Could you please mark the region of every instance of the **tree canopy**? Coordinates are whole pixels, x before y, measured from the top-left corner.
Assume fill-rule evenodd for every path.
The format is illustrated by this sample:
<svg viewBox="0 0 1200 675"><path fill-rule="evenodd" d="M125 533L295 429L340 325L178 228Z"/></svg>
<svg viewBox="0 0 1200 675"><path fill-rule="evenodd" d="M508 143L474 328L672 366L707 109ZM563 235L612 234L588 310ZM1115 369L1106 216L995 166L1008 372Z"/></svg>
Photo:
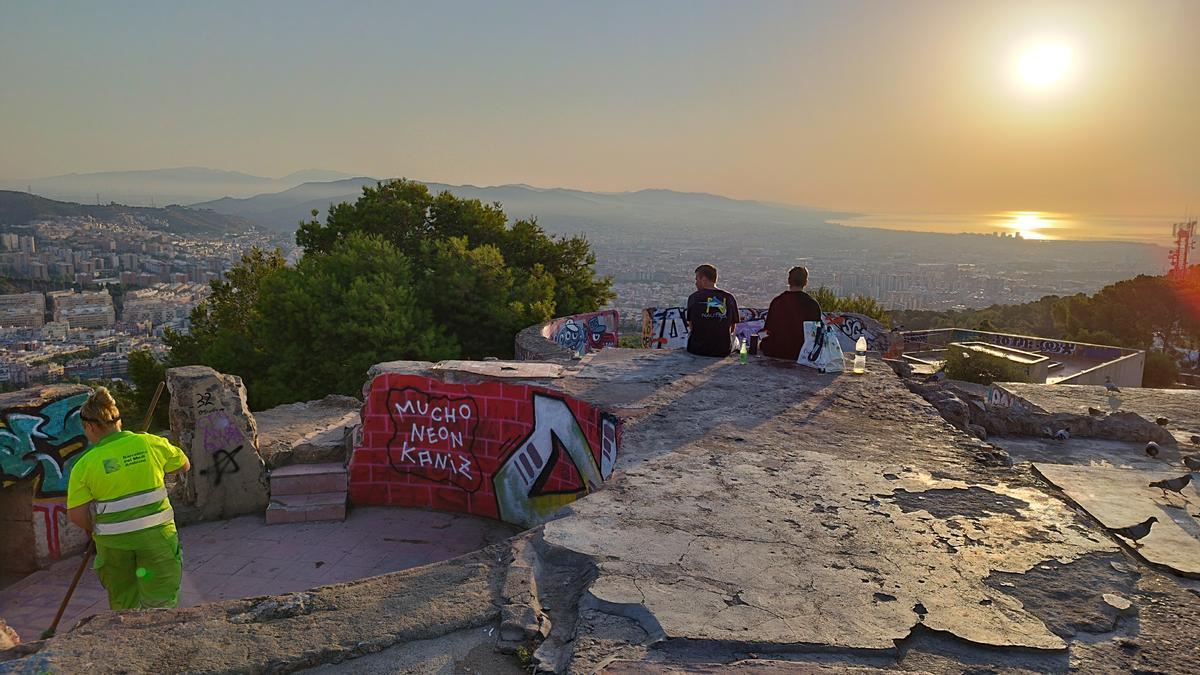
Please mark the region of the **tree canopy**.
<svg viewBox="0 0 1200 675"><path fill-rule="evenodd" d="M611 280L594 276L595 255L584 237L550 237L533 219L509 223L501 205L458 198L447 192L433 196L424 184L402 180L365 187L357 202L332 206L324 223L314 220L302 223L295 237L305 254L295 266L288 266L278 251L251 250L221 281L212 282L213 294L193 311L191 335L168 334L170 365L203 364L244 378L253 410L335 393L358 394L369 366L386 360L512 357L514 335L523 328L557 316L597 310L612 297Z"/></svg>

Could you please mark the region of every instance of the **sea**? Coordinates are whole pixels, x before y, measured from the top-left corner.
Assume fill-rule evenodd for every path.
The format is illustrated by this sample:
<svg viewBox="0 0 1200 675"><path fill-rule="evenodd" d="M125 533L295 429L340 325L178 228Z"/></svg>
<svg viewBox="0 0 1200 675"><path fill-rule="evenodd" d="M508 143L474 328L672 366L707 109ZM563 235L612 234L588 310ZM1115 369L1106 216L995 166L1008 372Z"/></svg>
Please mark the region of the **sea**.
<svg viewBox="0 0 1200 675"><path fill-rule="evenodd" d="M1130 216L1090 215L1033 211L1011 211L985 214L868 214L832 221L846 226L943 233L1001 234L1033 239L1109 241L1138 242L1166 246L1174 246L1173 224L1186 220L1181 216ZM1196 233L1200 237L1200 226Z"/></svg>

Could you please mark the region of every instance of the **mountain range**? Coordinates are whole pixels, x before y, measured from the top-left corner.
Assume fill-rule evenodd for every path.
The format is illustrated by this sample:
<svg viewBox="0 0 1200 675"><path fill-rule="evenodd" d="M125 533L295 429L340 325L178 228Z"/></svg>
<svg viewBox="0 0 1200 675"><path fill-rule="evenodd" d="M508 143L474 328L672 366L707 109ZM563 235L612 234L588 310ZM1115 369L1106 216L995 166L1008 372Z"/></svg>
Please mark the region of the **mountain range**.
<svg viewBox="0 0 1200 675"><path fill-rule="evenodd" d="M156 208L152 207L126 206L118 204L92 205L51 200L24 192L0 190L0 225L23 225L31 221L59 217L91 217L103 222L117 222L127 217L143 223L149 228L178 234L222 236L232 233L259 229L255 223L235 215L222 214L209 210L194 209L177 205Z"/></svg>
<svg viewBox="0 0 1200 675"><path fill-rule="evenodd" d="M351 174L326 170L302 170L277 178L263 177L240 172L193 167L90 173L74 173L44 178L0 181L0 189L30 192L51 199L89 204L114 202L134 206L162 206L170 204L185 204L225 197L249 197L260 193L285 190L305 182L338 180L351 177Z"/></svg>
<svg viewBox="0 0 1200 675"><path fill-rule="evenodd" d="M597 227L616 228L676 225L702 227L727 227L745 224L819 226L829 219L850 215L808 207L735 199L704 193L690 193L656 189L614 193L591 192L562 188L541 188L520 184L485 187L419 181L435 193L447 191L461 198L478 199L485 203L500 202L511 221L534 216L550 232L575 232ZM195 208L244 217L270 228L285 231L293 231L301 220L310 219L313 209L323 218L331 204L356 201L365 185L375 185L380 180L369 177L356 177L337 181L305 183L281 192L262 194L247 198L226 198L193 204Z"/></svg>

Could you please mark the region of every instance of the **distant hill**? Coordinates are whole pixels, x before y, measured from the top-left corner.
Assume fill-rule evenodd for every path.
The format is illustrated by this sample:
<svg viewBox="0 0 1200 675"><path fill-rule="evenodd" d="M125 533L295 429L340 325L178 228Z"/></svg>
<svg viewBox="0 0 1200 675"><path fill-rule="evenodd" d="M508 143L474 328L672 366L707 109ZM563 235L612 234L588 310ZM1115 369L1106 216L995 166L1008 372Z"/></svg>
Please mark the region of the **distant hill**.
<svg viewBox="0 0 1200 675"><path fill-rule="evenodd" d="M77 217L90 216L97 219L112 222L125 217L132 217L151 229L180 234L200 234L220 236L232 232L243 232L257 228L256 224L249 220L236 216L175 205L159 208L129 206L117 204L91 205L51 200L22 192L0 190L0 225L22 225L34 220L56 217Z"/></svg>
<svg viewBox="0 0 1200 675"><path fill-rule="evenodd" d="M86 204L95 202L98 193L101 203L114 202L139 206L178 204L187 204L225 196L246 197L261 193L283 190L306 182L339 180L351 176L340 172L324 170L303 170L278 178L262 177L239 172L196 167L90 173L76 173L37 179L0 181L0 189L27 191L49 198Z"/></svg>
<svg viewBox="0 0 1200 675"><path fill-rule="evenodd" d="M602 193L560 188L539 188L523 185L484 187L424 182L434 193L448 191L461 198L478 199L485 203L500 202L511 220L534 216L551 232L571 232L597 227L616 229L660 226L725 227L746 224L819 226L829 219L847 215L815 208L726 198L718 195L660 190L614 193ZM284 191L241 199L227 198L194 204L194 207L245 217L273 229L292 231L316 209L323 218L330 204L356 201L363 186L376 184L377 178L358 177L339 181L306 183Z"/></svg>

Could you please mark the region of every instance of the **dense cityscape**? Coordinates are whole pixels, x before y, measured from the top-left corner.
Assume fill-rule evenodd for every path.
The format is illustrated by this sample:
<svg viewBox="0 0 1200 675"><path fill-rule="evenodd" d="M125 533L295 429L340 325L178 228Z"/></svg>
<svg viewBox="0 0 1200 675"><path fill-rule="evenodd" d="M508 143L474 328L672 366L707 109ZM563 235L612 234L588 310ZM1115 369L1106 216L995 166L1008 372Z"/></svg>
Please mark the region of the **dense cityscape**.
<svg viewBox="0 0 1200 675"><path fill-rule="evenodd" d="M5 226L0 234L0 271L10 292L0 296L0 389L9 390L42 383L125 378L130 352L143 349L161 358L167 350L162 339L167 330L188 332L190 311L210 293L210 282L221 278L252 246L291 248L284 239L252 230L222 237L171 233L150 229L162 223L129 217L108 223L85 217L66 217Z"/></svg>

